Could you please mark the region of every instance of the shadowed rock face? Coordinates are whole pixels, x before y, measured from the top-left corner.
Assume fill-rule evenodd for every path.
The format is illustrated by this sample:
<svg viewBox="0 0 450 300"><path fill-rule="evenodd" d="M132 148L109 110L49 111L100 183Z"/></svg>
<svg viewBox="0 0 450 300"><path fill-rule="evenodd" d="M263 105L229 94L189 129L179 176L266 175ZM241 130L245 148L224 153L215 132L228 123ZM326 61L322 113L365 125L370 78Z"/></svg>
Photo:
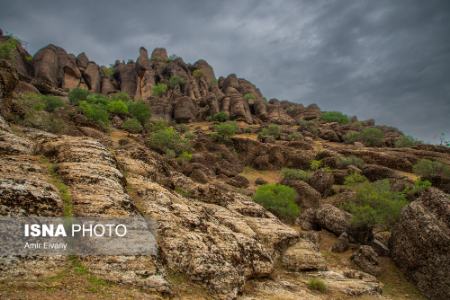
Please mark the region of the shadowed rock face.
<svg viewBox="0 0 450 300"><path fill-rule="evenodd" d="M400 220L392 232L390 241L391 251L391 257L404 272L417 286L425 295L432 299L446 299L450 298L450 209L450 199L448 195L436 189L431 189L406 207L401 214Z"/></svg>

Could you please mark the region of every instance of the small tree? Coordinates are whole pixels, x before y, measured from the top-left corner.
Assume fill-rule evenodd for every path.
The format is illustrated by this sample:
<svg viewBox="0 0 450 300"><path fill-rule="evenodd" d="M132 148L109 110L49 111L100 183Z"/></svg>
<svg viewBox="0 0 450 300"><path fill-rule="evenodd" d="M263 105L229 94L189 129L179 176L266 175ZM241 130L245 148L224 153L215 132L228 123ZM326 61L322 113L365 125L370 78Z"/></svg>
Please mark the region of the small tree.
<svg viewBox="0 0 450 300"><path fill-rule="evenodd" d="M363 143L368 146L379 146L383 143L384 135L383 131L378 128L366 128L361 131L360 138Z"/></svg>
<svg viewBox="0 0 450 300"><path fill-rule="evenodd" d="M80 88L75 88L71 90L70 91L68 95L70 103L74 105L78 105L80 101L87 100L87 98L89 95L90 94L88 90Z"/></svg>
<svg viewBox="0 0 450 300"><path fill-rule="evenodd" d="M214 136L217 140L222 141L227 141L236 133L238 129L238 125L233 121L229 121L227 122L221 123L214 125Z"/></svg>
<svg viewBox="0 0 450 300"><path fill-rule="evenodd" d="M152 95L158 97L159 97L163 95L166 93L168 88L166 84L162 83L157 83L159 84L155 84L152 89Z"/></svg>
<svg viewBox="0 0 450 300"><path fill-rule="evenodd" d="M146 124L146 123L149 119L151 115L151 113L150 109L148 105L141 101L137 101L135 102L128 102L128 110L131 115L135 118L140 121L142 125Z"/></svg>
<svg viewBox="0 0 450 300"><path fill-rule="evenodd" d="M322 112L321 116L321 120L328 122L337 122L341 124L346 124L350 122L350 118L346 115L340 112L334 111L329 111L327 112Z"/></svg>
<svg viewBox="0 0 450 300"><path fill-rule="evenodd" d="M281 219L288 222L292 222L299 216L300 210L296 202L297 195L296 191L292 188L281 184L264 184L257 189L253 197L253 200L258 203Z"/></svg>
<svg viewBox="0 0 450 300"><path fill-rule="evenodd" d="M151 148L167 155L171 155L172 153L176 156L180 155L184 151L189 151L190 145L188 140L186 139L172 127L166 127L157 130L151 133L148 138L147 143Z"/></svg>
<svg viewBox="0 0 450 300"><path fill-rule="evenodd" d="M139 121L140 120L138 120L134 118L130 118L132 119L128 119L122 124L122 128L127 131L131 133L135 133L136 134L142 132L143 128L143 127Z"/></svg>

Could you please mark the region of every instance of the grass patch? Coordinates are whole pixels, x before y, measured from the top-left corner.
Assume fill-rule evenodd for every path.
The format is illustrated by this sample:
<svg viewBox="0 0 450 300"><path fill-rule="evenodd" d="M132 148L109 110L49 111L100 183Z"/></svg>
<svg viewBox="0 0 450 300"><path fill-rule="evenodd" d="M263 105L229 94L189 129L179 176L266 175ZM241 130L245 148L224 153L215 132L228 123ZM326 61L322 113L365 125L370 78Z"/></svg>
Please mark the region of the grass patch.
<svg viewBox="0 0 450 300"><path fill-rule="evenodd" d="M325 293L327 291L327 287L326 283L322 280L318 278L313 278L309 280L308 279L307 285L310 290L312 290L317 291L321 293Z"/></svg>

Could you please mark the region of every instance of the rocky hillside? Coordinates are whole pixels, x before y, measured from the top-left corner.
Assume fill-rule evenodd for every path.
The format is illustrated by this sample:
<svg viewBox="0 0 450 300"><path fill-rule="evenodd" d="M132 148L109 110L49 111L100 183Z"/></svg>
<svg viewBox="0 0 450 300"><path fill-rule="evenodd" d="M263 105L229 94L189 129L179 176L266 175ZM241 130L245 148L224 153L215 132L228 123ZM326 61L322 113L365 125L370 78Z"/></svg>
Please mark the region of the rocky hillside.
<svg viewBox="0 0 450 300"><path fill-rule="evenodd" d="M52 44L31 56L14 37L0 35L0 216L146 216L156 221L158 252L155 256L0 257L0 298L11 299L237 299L450 299L450 149L444 146L424 145L391 127L375 125L373 120L362 121L337 112L323 112L315 105L308 106L275 99L267 101L253 84L234 75L216 79L213 68L204 60L189 64L158 47L150 55L141 47L137 61L117 62L109 67L98 66L83 53L75 56Z"/></svg>

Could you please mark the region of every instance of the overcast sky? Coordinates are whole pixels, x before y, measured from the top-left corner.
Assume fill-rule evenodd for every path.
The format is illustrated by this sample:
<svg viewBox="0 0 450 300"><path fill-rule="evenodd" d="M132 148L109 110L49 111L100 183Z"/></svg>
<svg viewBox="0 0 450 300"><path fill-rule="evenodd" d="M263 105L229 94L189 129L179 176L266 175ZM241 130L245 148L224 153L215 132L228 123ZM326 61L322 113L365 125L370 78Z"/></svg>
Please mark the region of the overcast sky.
<svg viewBox="0 0 450 300"><path fill-rule="evenodd" d="M75 54L85 51L90 59L100 64L111 64L117 59L136 59L140 45L151 51L154 47L166 47L169 53L179 55L188 63L201 58L206 59L214 68L217 76L234 73L255 83L267 98L285 99L306 104L316 103L324 110L337 110L363 119L374 118L378 123L397 127L406 133L429 142L438 142L440 133L445 132L450 137L450 0L407 0L273 1L214 1L210 0L162 1L60 1L44 1L0 0L0 28L27 42L27 49L32 53L52 42Z"/></svg>

